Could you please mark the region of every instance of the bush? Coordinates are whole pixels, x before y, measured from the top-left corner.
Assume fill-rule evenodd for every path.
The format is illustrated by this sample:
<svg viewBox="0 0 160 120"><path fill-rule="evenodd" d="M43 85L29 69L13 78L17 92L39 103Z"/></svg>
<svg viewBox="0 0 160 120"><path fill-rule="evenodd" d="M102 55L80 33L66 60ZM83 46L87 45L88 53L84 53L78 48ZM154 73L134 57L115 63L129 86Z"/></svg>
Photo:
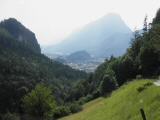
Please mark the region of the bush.
<svg viewBox="0 0 160 120"><path fill-rule="evenodd" d="M93 100L93 95L88 94L86 97L86 101L84 102L88 102L92 100Z"/></svg>
<svg viewBox="0 0 160 120"><path fill-rule="evenodd" d="M97 99L96 98L100 97L100 92L101 91L97 90L93 92L93 99Z"/></svg>
<svg viewBox="0 0 160 120"><path fill-rule="evenodd" d="M88 96L82 97L80 98L78 102L81 106L82 105L90 101L99 97L100 97L100 92L101 91L97 90L95 91L91 94L86 95Z"/></svg>
<svg viewBox="0 0 160 120"><path fill-rule="evenodd" d="M141 92L148 87L154 84L152 82L148 82L146 83L142 86L138 87L137 90L139 92Z"/></svg>
<svg viewBox="0 0 160 120"><path fill-rule="evenodd" d="M71 113L75 113L81 111L82 110L82 106L75 102L76 103L72 103L70 106L70 109Z"/></svg>
<svg viewBox="0 0 160 120"><path fill-rule="evenodd" d="M60 106L56 108L54 114L54 118L59 118L70 114L71 112L69 107L65 106Z"/></svg>
<svg viewBox="0 0 160 120"><path fill-rule="evenodd" d="M81 97L79 101L77 102L81 105L82 105L96 98L92 95L89 94L85 97Z"/></svg>
<svg viewBox="0 0 160 120"><path fill-rule="evenodd" d="M62 117L69 115L69 114L78 112L82 110L82 108L80 104L77 103L79 102L75 102L68 104L64 106L60 106L55 109L54 114L54 118L57 118L55 119Z"/></svg>
<svg viewBox="0 0 160 120"><path fill-rule="evenodd" d="M145 89L147 89L143 86L141 86L136 89L138 90L136 91L141 92Z"/></svg>
<svg viewBox="0 0 160 120"><path fill-rule="evenodd" d="M144 87L147 87L153 85L153 83L152 82L148 82L144 84Z"/></svg>
<svg viewBox="0 0 160 120"><path fill-rule="evenodd" d="M81 97L78 102L81 106L82 105L85 104L86 100L86 97Z"/></svg>

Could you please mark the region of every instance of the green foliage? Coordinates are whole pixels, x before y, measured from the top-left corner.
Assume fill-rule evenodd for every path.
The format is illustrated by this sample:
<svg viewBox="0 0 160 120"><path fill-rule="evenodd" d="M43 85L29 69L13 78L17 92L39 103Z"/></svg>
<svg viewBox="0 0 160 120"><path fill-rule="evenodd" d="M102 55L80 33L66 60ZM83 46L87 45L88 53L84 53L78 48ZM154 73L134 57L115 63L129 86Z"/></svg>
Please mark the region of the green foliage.
<svg viewBox="0 0 160 120"><path fill-rule="evenodd" d="M68 106L60 106L56 107L54 114L54 118L58 118L69 115L71 112Z"/></svg>
<svg viewBox="0 0 160 120"><path fill-rule="evenodd" d="M79 104L82 105L100 96L98 95L101 93L97 93L99 94L96 96L95 94L98 94L96 93L93 93L93 95L89 94L87 96L83 97L81 97L78 101Z"/></svg>
<svg viewBox="0 0 160 120"><path fill-rule="evenodd" d="M159 59L158 53L155 53L153 48L149 47L144 47L146 48L142 48L140 55L140 59L142 70L142 74L146 75L144 76L149 76L154 74L152 73L151 72L151 71L155 73L157 68L157 66L159 62L158 57Z"/></svg>
<svg viewBox="0 0 160 120"><path fill-rule="evenodd" d="M75 113L81 111L82 109L81 105L80 105L76 102L74 102L69 106L70 108L71 113Z"/></svg>
<svg viewBox="0 0 160 120"><path fill-rule="evenodd" d="M160 104L160 97L159 93L160 91L160 87L158 87L152 84L153 85L148 85L148 87L141 92L139 93L137 90L137 88L146 85L144 84L152 83L152 80L144 80L140 79L142 80L136 80L122 86L118 89L113 92L110 97L104 98L99 98L88 103L83 106L83 110L80 112L76 114L65 117L59 120L141 120L142 118L140 112L140 108L143 108L146 114L147 120L159 120L160 118L159 114Z"/></svg>
<svg viewBox="0 0 160 120"><path fill-rule="evenodd" d="M106 77L105 75L101 83L100 88L100 92L102 95L106 95L107 93L111 93L111 91L113 91L116 87L116 81L113 75L112 76L110 72L108 75L107 73Z"/></svg>
<svg viewBox="0 0 160 120"><path fill-rule="evenodd" d="M48 84L53 87L54 91L54 95L56 96L56 101L63 101L59 103L61 103L65 102L63 100L67 98L70 95L69 92L71 88L73 82L81 79L85 79L88 75L86 73L81 71L75 70L67 66L52 60L48 58L42 54L39 54L34 52L28 48L28 46L17 40L6 30L5 29L0 27L0 81L0 95L1 93L0 102L0 113L4 113L8 111L8 110L12 112L17 112L22 111L21 104L21 99L29 90L33 89L35 85L41 82ZM69 90L62 90L60 86L63 86ZM64 97L63 96L62 98L63 94L67 94Z"/></svg>
<svg viewBox="0 0 160 120"><path fill-rule="evenodd" d="M153 25L150 30L142 35L138 38L135 39L135 41L139 42L139 48L137 53L135 57L131 56L132 59L138 61L134 63L137 67L137 71L145 77L156 75L160 74L159 73L160 56L159 52L160 50L160 40L159 42L160 34L160 25L158 24L153 24ZM129 50L133 53L135 51L133 48L132 50L134 43ZM130 55L132 54L126 53Z"/></svg>
<svg viewBox="0 0 160 120"><path fill-rule="evenodd" d="M51 118L53 115L56 105L55 100L52 94L52 91L47 87L42 84L38 84L40 85L36 85L35 89L31 91L31 92L26 95L25 96L22 101L23 101L24 107L24 108L26 111L28 113L33 116L37 117L38 118Z"/></svg>
<svg viewBox="0 0 160 120"><path fill-rule="evenodd" d="M137 90L138 92L142 92L143 90L148 89L146 88L150 86L154 84L153 83L149 81L150 82L148 82L143 85L138 87Z"/></svg>
<svg viewBox="0 0 160 120"><path fill-rule="evenodd" d="M60 118L66 116L70 114L76 113L82 110L82 106L79 104L77 103L79 102L71 102L73 103L69 103L65 105L61 106L57 106L54 112L54 118Z"/></svg>

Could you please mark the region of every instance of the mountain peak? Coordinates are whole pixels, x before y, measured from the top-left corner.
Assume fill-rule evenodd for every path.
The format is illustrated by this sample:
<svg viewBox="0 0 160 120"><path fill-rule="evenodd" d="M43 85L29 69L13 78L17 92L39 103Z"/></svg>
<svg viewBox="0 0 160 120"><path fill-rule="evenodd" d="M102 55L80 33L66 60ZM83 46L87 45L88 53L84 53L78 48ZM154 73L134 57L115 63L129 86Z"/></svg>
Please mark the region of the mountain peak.
<svg viewBox="0 0 160 120"><path fill-rule="evenodd" d="M14 18L10 18L3 20L6 22L10 22L8 21L12 22L16 22L21 23L19 22L18 21L18 20Z"/></svg>
<svg viewBox="0 0 160 120"><path fill-rule="evenodd" d="M40 47L34 33L27 28L23 25L17 20L14 18L11 18L7 19L3 20L5 21L0 22L0 28L2 28L6 30L13 38L21 42L22 42L28 46L35 52L39 53L41 52Z"/></svg>
<svg viewBox="0 0 160 120"><path fill-rule="evenodd" d="M121 18L121 16L119 14L115 13L109 13L107 14L103 17L112 18Z"/></svg>
<svg viewBox="0 0 160 120"><path fill-rule="evenodd" d="M71 61L72 62L78 62L78 63L86 61L91 59L91 57L89 53L87 51L83 50L81 51L77 51L73 53L71 53L68 57L67 55L67 60Z"/></svg>
<svg viewBox="0 0 160 120"><path fill-rule="evenodd" d="M125 33L132 32L130 28L128 27L119 14L115 13L111 13L107 14L101 17L101 18L94 22L100 23L99 24L107 26L106 30L108 27L108 29L112 28L113 30L113 27L116 31L117 29L117 32L121 32L120 31Z"/></svg>
<svg viewBox="0 0 160 120"><path fill-rule="evenodd" d="M97 20L90 23L85 26L78 31L73 32L68 38L64 39L64 40L61 44L49 47L45 52L47 53L59 52L65 54L72 53L76 51L80 51L83 50L87 51L90 55L95 56L99 56L108 57L108 55L113 55L111 54L118 56L124 53L126 48L129 46L130 37L132 32L119 15L115 13L111 13L102 17ZM121 46L117 45L122 42ZM120 48L118 49L114 50L116 49L114 48ZM104 53L103 55L101 54Z"/></svg>
<svg viewBox="0 0 160 120"><path fill-rule="evenodd" d="M109 20L113 22L114 21L118 22L119 21L124 22L119 14L114 13L110 13L106 15L105 14L104 19L105 19L109 21Z"/></svg>

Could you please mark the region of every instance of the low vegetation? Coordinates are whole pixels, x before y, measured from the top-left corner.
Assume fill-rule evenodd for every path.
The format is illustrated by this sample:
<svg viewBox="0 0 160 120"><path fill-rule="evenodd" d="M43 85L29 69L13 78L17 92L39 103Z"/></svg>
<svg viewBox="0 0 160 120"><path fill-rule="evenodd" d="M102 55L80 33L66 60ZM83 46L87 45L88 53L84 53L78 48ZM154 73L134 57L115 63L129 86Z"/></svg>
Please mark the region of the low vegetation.
<svg viewBox="0 0 160 120"><path fill-rule="evenodd" d="M152 80L144 80L140 79L142 80L136 80L132 82L130 82L122 86L117 90L113 92L111 96L106 98L99 98L92 101L88 103L83 106L83 110L80 112L67 117L65 117L59 120L142 120L141 114L140 113L140 109L143 108L146 114L147 120L159 120L160 118L160 93L160 87L154 85ZM139 91L136 89L140 88L145 88L143 91Z"/></svg>

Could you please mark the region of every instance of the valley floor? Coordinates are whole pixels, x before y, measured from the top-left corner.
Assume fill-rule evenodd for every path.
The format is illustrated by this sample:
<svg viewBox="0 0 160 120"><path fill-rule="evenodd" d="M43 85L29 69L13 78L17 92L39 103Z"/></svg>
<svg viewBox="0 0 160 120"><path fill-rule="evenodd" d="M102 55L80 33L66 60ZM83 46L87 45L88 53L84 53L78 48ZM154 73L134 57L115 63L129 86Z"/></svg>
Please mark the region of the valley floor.
<svg viewBox="0 0 160 120"><path fill-rule="evenodd" d="M113 92L111 96L107 98L99 98L88 103L83 106L83 111L79 112L79 113L68 116L61 119L59 120L142 120L142 118L140 112L140 108L143 108L146 114L147 120L160 120L160 86L156 86L153 82L152 80L135 80L135 81L127 83L128 84L124 85L117 90Z"/></svg>

